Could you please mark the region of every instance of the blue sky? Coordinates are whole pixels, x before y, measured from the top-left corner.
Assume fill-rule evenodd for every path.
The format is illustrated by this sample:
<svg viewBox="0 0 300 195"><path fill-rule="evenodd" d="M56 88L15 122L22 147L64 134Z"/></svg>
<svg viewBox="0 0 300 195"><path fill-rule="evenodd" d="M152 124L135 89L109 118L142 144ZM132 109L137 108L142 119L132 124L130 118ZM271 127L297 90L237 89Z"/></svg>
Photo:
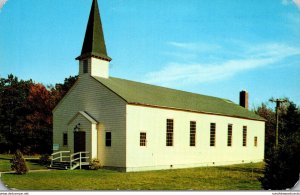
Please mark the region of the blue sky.
<svg viewBox="0 0 300 195"><path fill-rule="evenodd" d="M238 95L240 90L247 90L250 95L250 107L258 106L272 97L279 98L288 97L300 106L300 4L299 0L160 0L98 0L108 53L112 60L110 70L110 75L116 77L159 85L182 90L229 99L238 103ZM78 73L78 63L75 59L80 53L92 0L5 0L0 0L0 76L5 77L11 73L23 79L31 78L35 81L47 85L63 82L64 78ZM273 103L267 103L273 108Z"/></svg>

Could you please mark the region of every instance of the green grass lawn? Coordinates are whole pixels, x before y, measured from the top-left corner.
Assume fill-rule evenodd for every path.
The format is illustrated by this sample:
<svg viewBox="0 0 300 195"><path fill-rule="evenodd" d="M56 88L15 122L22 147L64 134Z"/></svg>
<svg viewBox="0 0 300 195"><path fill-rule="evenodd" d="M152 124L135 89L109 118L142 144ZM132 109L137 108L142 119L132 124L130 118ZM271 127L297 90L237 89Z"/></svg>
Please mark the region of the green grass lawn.
<svg viewBox="0 0 300 195"><path fill-rule="evenodd" d="M46 169L46 167L39 164L39 156L24 156L25 159L28 166L30 170L33 170ZM0 172L4 172L11 171L11 165L10 160L12 157L12 155L0 154Z"/></svg>
<svg viewBox="0 0 300 195"><path fill-rule="evenodd" d="M253 164L246 164L229 166L215 167L208 167L185 169L180 169L156 171L142 172L124 173L102 169L97 171L86 170L64 171L35 172L24 175L4 174L1 179L11 188L15 188L23 190L119 190L202 190L261 190L261 186L257 178L262 175L263 163L255 163Z"/></svg>

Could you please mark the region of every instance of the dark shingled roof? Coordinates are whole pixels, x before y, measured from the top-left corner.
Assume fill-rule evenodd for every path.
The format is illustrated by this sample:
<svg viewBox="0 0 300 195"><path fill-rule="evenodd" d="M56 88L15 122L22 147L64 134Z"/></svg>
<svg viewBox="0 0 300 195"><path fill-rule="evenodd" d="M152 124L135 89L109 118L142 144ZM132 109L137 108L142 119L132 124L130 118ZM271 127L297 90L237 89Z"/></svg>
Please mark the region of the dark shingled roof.
<svg viewBox="0 0 300 195"><path fill-rule="evenodd" d="M104 60L111 61L111 59L107 54L104 38L103 30L99 12L98 4L97 0L93 0L93 2L91 8L88 22L87 26L84 40L82 49L81 54L80 56L76 58L78 60L93 56L93 57L97 57Z"/></svg>
<svg viewBox="0 0 300 195"><path fill-rule="evenodd" d="M167 108L190 111L204 113L229 116L233 117L264 121L265 119L246 109L236 104L229 100L208 96L193 93L162 87L141 83L112 77L108 78L93 77L116 94L123 98L127 103L134 104L151 106Z"/></svg>

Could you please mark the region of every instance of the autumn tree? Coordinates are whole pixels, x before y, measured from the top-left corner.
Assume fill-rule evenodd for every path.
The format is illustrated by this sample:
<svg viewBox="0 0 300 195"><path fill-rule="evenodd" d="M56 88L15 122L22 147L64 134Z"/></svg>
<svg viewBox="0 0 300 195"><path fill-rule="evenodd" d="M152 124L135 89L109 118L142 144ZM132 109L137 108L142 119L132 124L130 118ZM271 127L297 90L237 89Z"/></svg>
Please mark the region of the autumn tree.
<svg viewBox="0 0 300 195"><path fill-rule="evenodd" d="M29 93L25 103L25 106L28 112L26 116L26 120L24 123L24 129L26 129L27 135L27 140L30 144L27 147L31 147L30 151L34 151L37 153L50 153L52 146L52 112L51 97L51 93L47 90L45 86L41 84L31 84L29 88Z"/></svg>
<svg viewBox="0 0 300 195"><path fill-rule="evenodd" d="M33 153L48 154L52 152L52 110L64 96L77 80L77 76L71 76L65 79L63 84L55 84L55 87L50 87L46 88L43 84L35 83L30 80L26 81L20 80L16 77L9 74L7 78L0 78L0 153L9 153L14 152L19 149L22 153Z"/></svg>

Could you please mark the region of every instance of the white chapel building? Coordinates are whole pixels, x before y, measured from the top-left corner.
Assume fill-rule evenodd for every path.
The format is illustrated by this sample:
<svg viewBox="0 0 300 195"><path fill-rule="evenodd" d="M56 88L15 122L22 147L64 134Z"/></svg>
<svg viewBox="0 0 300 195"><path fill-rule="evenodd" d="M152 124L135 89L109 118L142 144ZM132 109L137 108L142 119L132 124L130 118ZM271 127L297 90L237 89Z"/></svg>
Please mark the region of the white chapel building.
<svg viewBox="0 0 300 195"><path fill-rule="evenodd" d="M236 104L229 100L162 87L113 77L109 76L109 64L111 59L107 54L99 11L97 0L93 0L82 49L80 56L76 58L79 62L79 79L53 110L53 136L54 152L61 151L69 151L73 153L83 151L89 152L90 159L94 158L98 159L104 167L113 168L127 172L137 171L224 165L263 161L264 157L265 125L265 119L248 110L248 93L243 90L240 94L240 105Z"/></svg>

